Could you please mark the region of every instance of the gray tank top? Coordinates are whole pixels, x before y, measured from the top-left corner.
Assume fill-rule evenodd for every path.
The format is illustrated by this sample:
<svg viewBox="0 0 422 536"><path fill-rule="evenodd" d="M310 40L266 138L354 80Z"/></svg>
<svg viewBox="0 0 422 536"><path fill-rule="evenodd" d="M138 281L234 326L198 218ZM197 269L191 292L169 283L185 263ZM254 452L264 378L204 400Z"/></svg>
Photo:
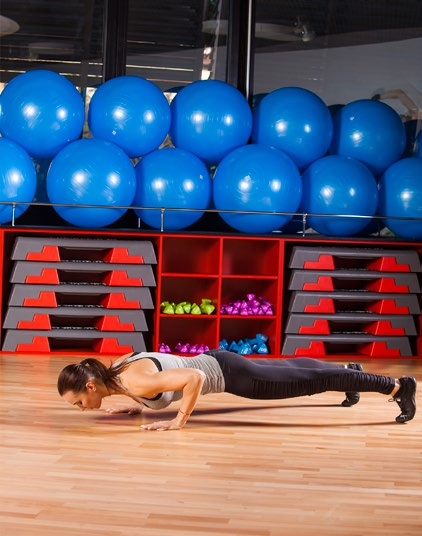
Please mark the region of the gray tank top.
<svg viewBox="0 0 422 536"><path fill-rule="evenodd" d="M152 360L156 365L158 370L166 370L178 368L192 368L201 370L205 373L206 378L201 391L201 395L224 392L225 388L224 378L220 367L216 359L208 354L200 354L193 357L183 357L170 354L155 352L143 352L134 354L127 359L128 363L147 358ZM119 385L125 390L130 397L139 402L152 409L162 409L168 407L170 403L181 399L183 395L183 391L173 391L163 392L153 399L139 397L129 392L118 380Z"/></svg>

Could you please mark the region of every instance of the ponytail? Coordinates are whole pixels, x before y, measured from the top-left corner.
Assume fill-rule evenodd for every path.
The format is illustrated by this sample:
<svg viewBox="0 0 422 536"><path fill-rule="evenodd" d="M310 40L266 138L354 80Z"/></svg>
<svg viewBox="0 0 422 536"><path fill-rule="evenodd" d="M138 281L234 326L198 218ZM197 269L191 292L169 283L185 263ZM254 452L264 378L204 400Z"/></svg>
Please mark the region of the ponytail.
<svg viewBox="0 0 422 536"><path fill-rule="evenodd" d="M77 364L71 364L65 367L60 373L58 378L57 387L60 396L69 391L76 393L84 392L88 381L93 379L101 382L107 387L117 387L116 379L121 372L128 366L126 360L124 360L118 364L107 367L97 359L93 358L87 358Z"/></svg>

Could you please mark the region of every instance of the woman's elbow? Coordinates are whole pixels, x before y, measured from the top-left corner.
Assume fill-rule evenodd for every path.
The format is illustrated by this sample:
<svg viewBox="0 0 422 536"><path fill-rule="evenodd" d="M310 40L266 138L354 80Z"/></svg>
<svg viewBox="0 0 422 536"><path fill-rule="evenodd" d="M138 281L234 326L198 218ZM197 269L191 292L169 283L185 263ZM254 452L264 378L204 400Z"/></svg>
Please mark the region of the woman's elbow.
<svg viewBox="0 0 422 536"><path fill-rule="evenodd" d="M193 383L201 389L206 379L206 375L202 370L194 369L192 371L192 383Z"/></svg>

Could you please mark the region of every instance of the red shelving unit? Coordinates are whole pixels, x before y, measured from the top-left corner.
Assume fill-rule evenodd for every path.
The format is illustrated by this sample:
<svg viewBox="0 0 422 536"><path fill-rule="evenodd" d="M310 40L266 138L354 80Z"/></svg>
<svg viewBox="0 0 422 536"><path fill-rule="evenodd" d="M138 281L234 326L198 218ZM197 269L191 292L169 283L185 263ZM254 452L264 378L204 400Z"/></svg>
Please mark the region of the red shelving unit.
<svg viewBox="0 0 422 536"><path fill-rule="evenodd" d="M157 299L159 303L167 301L176 303L184 301L200 304L203 299L210 299L216 310L212 314L190 315L176 315L158 314L157 325L156 349L161 342L167 344L173 351L177 343L203 344L213 348L218 347L220 340L232 341L247 338L253 339L258 332L267 335L271 353L275 355L279 352L279 341L280 323L278 319L280 303L280 252L282 244L278 239L224 236L166 235L161 236L161 258ZM269 316L249 316L223 314L220 310L221 305L244 299L249 293L264 298L272 303L274 313Z"/></svg>
<svg viewBox="0 0 422 536"><path fill-rule="evenodd" d="M422 351L422 322L419 286L422 282L420 267L422 244L388 239L353 239L337 240L316 236L259 236L178 232L50 229L4 227L0 229L1 279L0 339L2 351L21 353L48 352L118 353L119 349L130 350L132 332L143 329L146 322L148 331L143 333L146 350L158 351L162 342L173 350L178 343L204 345L214 348L224 339L230 342L265 334L270 354L257 357L272 357L309 354L311 349L315 356L331 358L359 354L364 350L366 356L405 358L419 356ZM99 252L97 276L80 266L93 261L89 248L85 248L87 257L76 259L78 266L73 265L72 241L83 240L114 245ZM78 344L70 345L62 331L53 345L53 337L72 314L71 306L99 308L104 313L80 314L78 321ZM229 314L224 306L243 300L249 295L272 304L269 314ZM201 304L202 299L210 300L215 307L211 314L164 314L160 307L161 302ZM32 276L34 262L53 269L58 276L53 280L42 278L40 282L14 281L17 269ZM7 334L16 327L21 330L22 343L13 350L5 346ZM18 238L24 250L35 237L38 248L14 259L12 254ZM113 276L123 271L127 276L124 285L103 283L109 267ZM152 270L155 285L140 286L138 271L143 277ZM348 333L338 334L342 329L355 331L356 344L349 344ZM142 329L135 315L137 310L142 310ZM100 332L98 340L90 336L94 328ZM139 249L140 245L149 243L150 251ZM300 279L300 288L291 283L295 277ZM324 278L332 284L326 286L320 284ZM151 246L155 261L151 263ZM31 307L37 309L33 316ZM145 265L142 271L136 268Z"/></svg>
<svg viewBox="0 0 422 536"><path fill-rule="evenodd" d="M402 243L397 248L397 242L340 242L334 246L321 241L315 241L289 245L289 262L285 283L285 297L289 300L283 325L284 331L282 353L298 356L327 357L342 355L362 355L372 357L394 357L407 358L418 354L417 343L420 331L416 329L416 320L420 314L421 266L419 249Z"/></svg>

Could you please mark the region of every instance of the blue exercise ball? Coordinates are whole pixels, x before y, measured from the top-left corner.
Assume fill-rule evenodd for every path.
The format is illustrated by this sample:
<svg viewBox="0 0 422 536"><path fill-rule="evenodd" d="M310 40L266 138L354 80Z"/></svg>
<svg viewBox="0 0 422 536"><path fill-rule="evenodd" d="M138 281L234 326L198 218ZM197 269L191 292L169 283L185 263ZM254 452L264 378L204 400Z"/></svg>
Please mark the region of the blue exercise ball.
<svg viewBox="0 0 422 536"><path fill-rule="evenodd" d="M249 233L268 233L281 228L292 219L292 214L270 214L279 212L290 213L295 213L301 201L302 191L302 181L296 165L286 153L275 148L261 145L252 144L237 148L224 158L217 168L213 179L213 202L222 219L233 228L239 231ZM250 214L246 212L265 212L269 214ZM242 211L247 213L235 213L226 211Z"/></svg>
<svg viewBox="0 0 422 536"><path fill-rule="evenodd" d="M332 142L329 150L330 154L348 156L355 158L365 163L377 178L384 170L401 157L406 146L406 133L404 125L398 113L392 108L383 102L367 99L352 102L342 107L333 117L333 123L334 129Z"/></svg>
<svg viewBox="0 0 422 536"><path fill-rule="evenodd" d="M414 240L422 240L422 158L414 157L409 157L398 161L391 165L383 174L379 183L379 212L381 216L385 216L383 221L387 228L395 234L402 238ZM397 218L419 218L419 220L405 219L394 219Z"/></svg>
<svg viewBox="0 0 422 536"><path fill-rule="evenodd" d="M121 217L131 205L135 194L136 182L134 167L130 159L122 149L110 142L90 138L76 141L64 148L53 160L48 171L46 183L48 197L51 203L58 205L53 207L59 215L66 221L76 226L99 228L113 223ZM75 205L77 206L60 206L60 204Z"/></svg>
<svg viewBox="0 0 422 536"><path fill-rule="evenodd" d="M195 223L201 217L208 206L211 196L211 180L205 164L195 155L182 149L174 148L163 148L152 152L141 159L135 166L137 185L133 207L145 207L145 209L135 209L135 212L143 222L155 229L176 230L185 228ZM161 210L145 210L154 209L168 208L164 212L162 221Z"/></svg>
<svg viewBox="0 0 422 536"><path fill-rule="evenodd" d="M249 139L252 127L252 114L249 104L241 92L229 84L218 80L200 80L192 83L180 90L171 103L171 121L170 136L174 146L191 152L207 163L219 163L223 157L234 149L245 144Z"/></svg>
<svg viewBox="0 0 422 536"><path fill-rule="evenodd" d="M76 87L65 77L57 73L46 70L33 70L19 75L12 79L6 86L1 95L1 110L0 131L2 135L18 143L28 152L31 157L40 158L54 157L63 147L79 138L82 132L85 118L84 102Z"/></svg>
<svg viewBox="0 0 422 536"><path fill-rule="evenodd" d="M253 115L252 143L271 146L282 150L290 156L300 170L304 169L307 165L326 154L331 142L333 129L330 111L322 99L312 92L306 89L297 87L284 87L273 91L264 97L259 103Z"/></svg>
<svg viewBox="0 0 422 536"><path fill-rule="evenodd" d="M140 77L132 76L120 76L104 82L96 91L91 99L88 112L88 121L89 127L94 137L112 142L120 147L132 158L143 156L159 147L165 139L169 131L171 118L170 107L168 102L162 91L152 82Z"/></svg>
<svg viewBox="0 0 422 536"><path fill-rule="evenodd" d="M3 204L3 202L17 203L32 202L36 191L36 171L33 163L27 152L19 145L13 141L5 138L0 138L0 202L0 224L12 221L13 217L17 218L27 210L28 205L24 204L16 204L14 211L12 204Z"/></svg>
<svg viewBox="0 0 422 536"><path fill-rule="evenodd" d="M367 226L376 212L378 205L378 192L376 180L369 168L361 162L350 157L335 155L330 155L313 162L305 171L302 176L303 184L302 210L308 214L307 221L310 227L321 234L332 236L351 236L358 233ZM316 216L320 214L326 216Z"/></svg>

